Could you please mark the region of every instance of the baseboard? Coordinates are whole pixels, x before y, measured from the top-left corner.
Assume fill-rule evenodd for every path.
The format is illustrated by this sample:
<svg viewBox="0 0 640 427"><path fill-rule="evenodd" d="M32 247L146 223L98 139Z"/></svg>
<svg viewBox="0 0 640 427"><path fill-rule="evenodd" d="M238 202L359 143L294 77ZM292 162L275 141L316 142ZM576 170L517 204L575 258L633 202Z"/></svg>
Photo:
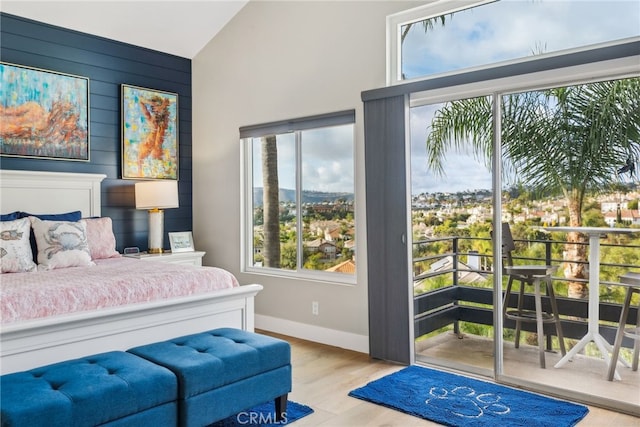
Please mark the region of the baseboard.
<svg viewBox="0 0 640 427"><path fill-rule="evenodd" d="M342 331L306 324L264 315L255 314L255 328L324 344L368 354L369 350L369 341L368 336L360 335Z"/></svg>

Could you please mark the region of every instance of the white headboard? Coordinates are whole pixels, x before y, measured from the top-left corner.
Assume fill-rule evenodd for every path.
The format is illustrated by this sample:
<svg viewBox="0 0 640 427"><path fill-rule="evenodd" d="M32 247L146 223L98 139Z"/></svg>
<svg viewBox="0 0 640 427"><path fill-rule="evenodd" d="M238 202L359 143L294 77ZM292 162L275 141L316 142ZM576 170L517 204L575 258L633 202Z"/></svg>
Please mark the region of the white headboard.
<svg viewBox="0 0 640 427"><path fill-rule="evenodd" d="M101 216L101 181L107 176L103 174L71 173L11 170L0 170L0 212L4 214L16 211L23 211L36 214L54 214L80 210L83 217Z"/></svg>

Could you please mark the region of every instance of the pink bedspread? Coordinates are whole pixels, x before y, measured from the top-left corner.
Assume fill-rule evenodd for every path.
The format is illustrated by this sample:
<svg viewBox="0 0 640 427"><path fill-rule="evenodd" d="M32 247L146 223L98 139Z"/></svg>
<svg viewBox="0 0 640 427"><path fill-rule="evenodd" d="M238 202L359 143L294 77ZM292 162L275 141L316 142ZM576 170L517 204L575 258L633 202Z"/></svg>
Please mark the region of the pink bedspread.
<svg viewBox="0 0 640 427"><path fill-rule="evenodd" d="M9 273L0 275L0 314L4 325L26 320L145 302L175 297L194 295L239 286L237 279L228 271L212 267L198 267L158 262L154 262L122 257L95 261L97 266L69 268L28 273Z"/></svg>

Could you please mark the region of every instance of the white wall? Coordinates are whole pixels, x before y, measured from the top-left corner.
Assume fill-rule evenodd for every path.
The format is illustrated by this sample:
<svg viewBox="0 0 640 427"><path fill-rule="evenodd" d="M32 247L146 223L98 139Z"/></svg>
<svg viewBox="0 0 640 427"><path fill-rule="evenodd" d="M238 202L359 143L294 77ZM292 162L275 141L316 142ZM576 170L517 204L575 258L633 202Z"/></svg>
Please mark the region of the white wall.
<svg viewBox="0 0 640 427"><path fill-rule="evenodd" d="M194 238L198 249L207 251L204 264L223 267L236 274L241 283L261 283L265 289L258 295L256 303L256 327L361 351L368 352L368 328L365 221L364 147L361 91L385 86L385 19L387 15L417 6L423 2L375 1L337 2L253 1L248 3L240 12L193 60L193 202ZM239 130L240 126L356 108L356 229L358 277L357 285L342 285L240 273L241 185ZM311 301L319 301L319 316L311 314Z"/></svg>

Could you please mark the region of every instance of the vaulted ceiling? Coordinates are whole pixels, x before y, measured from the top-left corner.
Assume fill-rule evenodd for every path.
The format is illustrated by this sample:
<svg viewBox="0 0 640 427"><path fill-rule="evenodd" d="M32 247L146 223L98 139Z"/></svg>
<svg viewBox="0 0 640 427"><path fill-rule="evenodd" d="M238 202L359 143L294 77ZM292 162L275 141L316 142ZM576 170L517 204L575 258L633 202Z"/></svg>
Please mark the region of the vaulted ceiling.
<svg viewBox="0 0 640 427"><path fill-rule="evenodd" d="M71 29L192 59L246 4L247 0L152 1L148 0L136 1L97 1L93 0L73 1L45 1L1 0L0 11L46 23Z"/></svg>

